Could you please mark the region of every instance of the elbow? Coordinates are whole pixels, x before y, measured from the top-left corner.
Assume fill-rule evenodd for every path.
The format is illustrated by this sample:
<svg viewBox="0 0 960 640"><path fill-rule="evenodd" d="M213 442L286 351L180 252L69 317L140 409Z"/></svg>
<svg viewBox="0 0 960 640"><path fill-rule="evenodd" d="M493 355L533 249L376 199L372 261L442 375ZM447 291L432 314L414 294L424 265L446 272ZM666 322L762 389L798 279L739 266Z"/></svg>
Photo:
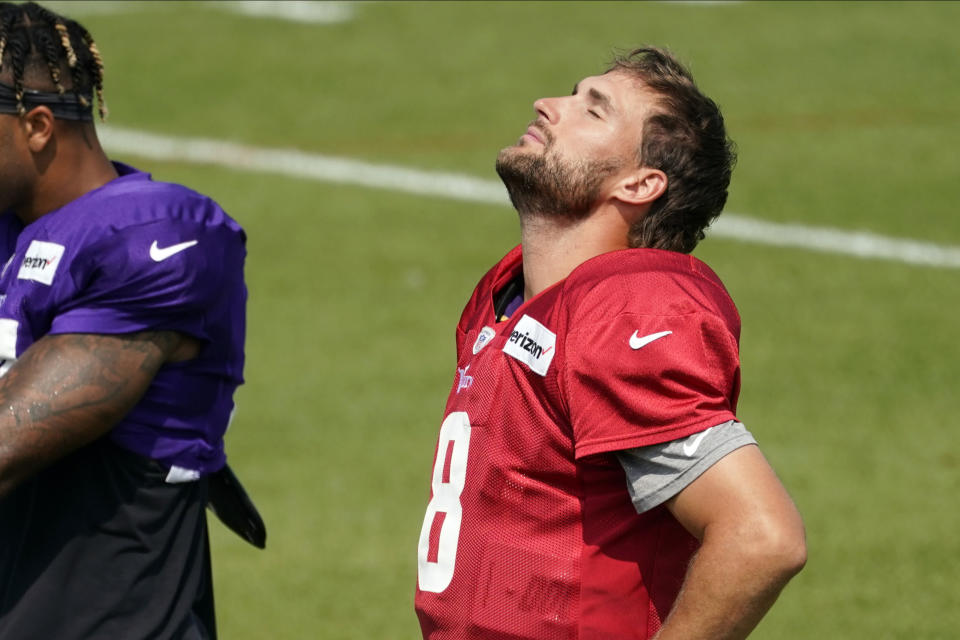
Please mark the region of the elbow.
<svg viewBox="0 0 960 640"><path fill-rule="evenodd" d="M793 576L798 573L805 567L808 558L805 531L801 522L792 549L792 560Z"/></svg>
<svg viewBox="0 0 960 640"><path fill-rule="evenodd" d="M807 560L807 548L804 527L798 516L796 522L771 521L754 523L750 536L749 552L757 566L762 566L775 580L784 584L796 575L805 567Z"/></svg>
<svg viewBox="0 0 960 640"><path fill-rule="evenodd" d="M805 567L807 560L807 548L804 534L802 530L797 534L791 535L779 543L774 550L775 565L785 582L797 575Z"/></svg>
<svg viewBox="0 0 960 640"><path fill-rule="evenodd" d="M772 586L782 587L803 569L807 561L807 549L803 524L798 515L794 518L758 517L741 520L728 528L707 528L703 546L714 546L718 551L722 549L728 561L732 561L741 570Z"/></svg>

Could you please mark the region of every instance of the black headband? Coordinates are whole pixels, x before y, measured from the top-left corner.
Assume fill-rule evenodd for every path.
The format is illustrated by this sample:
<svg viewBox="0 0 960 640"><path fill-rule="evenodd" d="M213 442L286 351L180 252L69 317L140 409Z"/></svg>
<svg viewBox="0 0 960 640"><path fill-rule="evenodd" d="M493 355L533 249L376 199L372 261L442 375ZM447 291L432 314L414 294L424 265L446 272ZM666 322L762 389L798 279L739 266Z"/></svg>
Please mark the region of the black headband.
<svg viewBox="0 0 960 640"><path fill-rule="evenodd" d="M55 118L78 121L93 121L92 111L93 95L83 96L86 101L86 106L82 103L79 94L68 91L63 94L55 92L45 92L28 89L24 89L22 103L27 110L40 105L49 107ZM0 113L19 114L18 102L14 88L0 81Z"/></svg>

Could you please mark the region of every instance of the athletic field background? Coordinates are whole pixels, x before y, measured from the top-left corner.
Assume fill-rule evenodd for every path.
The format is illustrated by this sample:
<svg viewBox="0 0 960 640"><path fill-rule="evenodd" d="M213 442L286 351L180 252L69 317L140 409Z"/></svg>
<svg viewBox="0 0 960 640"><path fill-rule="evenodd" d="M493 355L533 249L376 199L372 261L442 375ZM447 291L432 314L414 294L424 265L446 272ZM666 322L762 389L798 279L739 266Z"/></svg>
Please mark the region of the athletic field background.
<svg viewBox="0 0 960 640"><path fill-rule="evenodd" d="M740 153L727 212L775 224L774 237L790 243L819 227L812 250L739 239L734 231L708 239L695 252L721 275L743 314L741 418L751 429L798 504L807 525L809 561L752 637L764 639L928 639L960 637L960 458L956 420L960 301L960 66L960 3L400 3L238 6L230 2L76 3L49 3L83 21L97 40L106 63L106 97L111 113L105 132L131 131L180 140L206 139L246 145L190 160L144 139L140 154L118 144L111 155L216 197L248 231L249 311L247 377L228 438L228 455L269 524L268 549L255 551L211 518L218 619L222 639L414 639L420 632L412 609L417 540L428 496L433 447L454 371L454 324L477 279L519 239L515 213L492 198L466 195L453 177L421 172L457 174L494 184L495 153L522 135L537 97L568 94L577 80L603 70L613 50L647 42L667 46L690 64L701 87L720 103ZM290 176L277 155L260 169L235 169L259 148L322 154L332 163L324 179ZM851 231L872 251L887 239L896 253L908 245L937 264L925 267L894 258L861 258L828 249L832 241L851 249ZM403 190L418 177L450 197Z"/></svg>

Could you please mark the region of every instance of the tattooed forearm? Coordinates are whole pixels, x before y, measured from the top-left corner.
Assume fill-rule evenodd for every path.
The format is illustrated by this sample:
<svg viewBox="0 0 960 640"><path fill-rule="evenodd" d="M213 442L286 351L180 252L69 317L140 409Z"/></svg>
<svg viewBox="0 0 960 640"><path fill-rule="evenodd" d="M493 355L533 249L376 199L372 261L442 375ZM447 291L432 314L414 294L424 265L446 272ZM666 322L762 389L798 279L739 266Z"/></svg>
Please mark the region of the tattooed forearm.
<svg viewBox="0 0 960 640"><path fill-rule="evenodd" d="M105 434L137 403L164 362L178 358L184 347L184 336L173 332L146 332L126 335L63 334L45 336L32 345L0 381L0 495L53 461Z"/></svg>

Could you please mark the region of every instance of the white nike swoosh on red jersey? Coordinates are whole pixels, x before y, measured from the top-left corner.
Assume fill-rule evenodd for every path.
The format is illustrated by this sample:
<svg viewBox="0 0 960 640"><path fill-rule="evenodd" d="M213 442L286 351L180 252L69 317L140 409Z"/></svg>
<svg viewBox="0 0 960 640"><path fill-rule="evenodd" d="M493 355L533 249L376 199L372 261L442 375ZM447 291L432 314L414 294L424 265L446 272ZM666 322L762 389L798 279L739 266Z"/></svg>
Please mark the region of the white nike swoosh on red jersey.
<svg viewBox="0 0 960 640"><path fill-rule="evenodd" d="M641 337L638 336L638 331L634 331L629 340L630 347L635 350L639 349L654 341L666 336L672 334L672 331L664 331Z"/></svg>

